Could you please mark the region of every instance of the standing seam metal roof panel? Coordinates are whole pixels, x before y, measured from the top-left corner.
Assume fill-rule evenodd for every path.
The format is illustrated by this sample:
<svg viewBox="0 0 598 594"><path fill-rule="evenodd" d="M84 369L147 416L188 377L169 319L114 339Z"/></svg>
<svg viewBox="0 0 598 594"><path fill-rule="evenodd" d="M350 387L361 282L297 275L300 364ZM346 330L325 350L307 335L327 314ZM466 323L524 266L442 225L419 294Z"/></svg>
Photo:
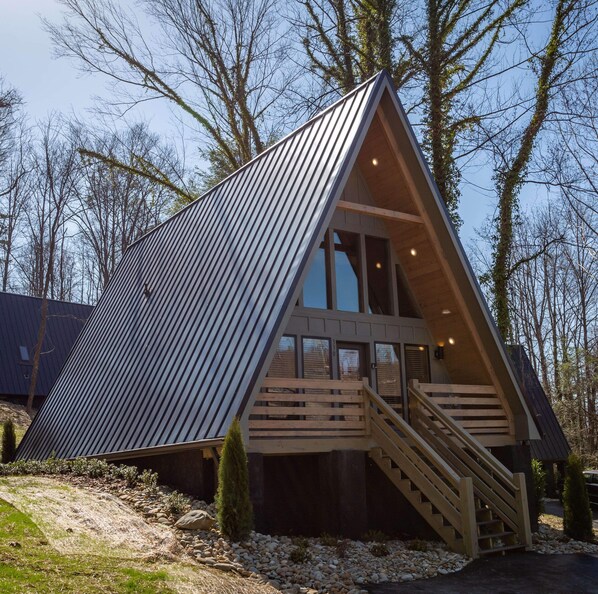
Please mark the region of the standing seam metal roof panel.
<svg viewBox="0 0 598 594"><path fill-rule="evenodd" d="M124 257L52 391L19 448L18 457L41 459L55 451L59 457L108 454L120 451L191 442L223 436L233 416L239 412L253 386L294 287L323 228L324 220L362 121L385 77L378 75L252 161L204 196L134 244ZM146 283L150 291L149 297L143 296Z"/></svg>

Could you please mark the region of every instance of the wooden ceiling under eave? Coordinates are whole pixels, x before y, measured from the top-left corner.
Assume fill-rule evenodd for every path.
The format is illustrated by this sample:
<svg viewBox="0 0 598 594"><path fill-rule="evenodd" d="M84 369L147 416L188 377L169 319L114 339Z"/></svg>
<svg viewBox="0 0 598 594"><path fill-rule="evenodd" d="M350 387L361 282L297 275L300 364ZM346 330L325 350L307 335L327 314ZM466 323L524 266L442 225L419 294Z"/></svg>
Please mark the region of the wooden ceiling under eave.
<svg viewBox="0 0 598 594"><path fill-rule="evenodd" d="M395 250L411 288L436 344L444 346L446 368L453 383L474 384L485 384L494 383L485 358L476 344L476 339L463 314L463 304L448 277L447 268L441 246L434 239L434 233L428 224L385 220ZM377 207L422 216L426 222L427 218L420 210L399 167L394 150L389 143L380 117L376 115L366 136L358 157L358 165L369 188L373 201ZM378 163L375 167L371 160L375 158ZM449 310L451 314L442 314L443 310ZM454 339L454 345L449 344L449 338ZM416 256L412 255L411 250L416 250Z"/></svg>

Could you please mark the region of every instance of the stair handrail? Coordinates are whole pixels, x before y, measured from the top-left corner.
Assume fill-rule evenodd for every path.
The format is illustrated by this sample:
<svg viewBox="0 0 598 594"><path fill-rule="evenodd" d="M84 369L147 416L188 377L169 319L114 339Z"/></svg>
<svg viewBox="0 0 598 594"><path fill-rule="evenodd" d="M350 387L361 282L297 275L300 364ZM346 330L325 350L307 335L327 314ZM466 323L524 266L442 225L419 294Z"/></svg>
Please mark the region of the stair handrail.
<svg viewBox="0 0 598 594"><path fill-rule="evenodd" d="M364 383L364 390L370 399L378 407L382 410L397 427L418 445L422 449L426 451L426 455L442 470L444 475L451 483L454 488L458 490L460 477L446 462L438 453L431 449L427 443L403 418L398 415L396 411L377 394L369 385Z"/></svg>
<svg viewBox="0 0 598 594"><path fill-rule="evenodd" d="M531 544L531 530L529 514L527 510L527 497L525 481L525 475L521 473L513 473L499 461L474 437L451 418L448 414L420 389L418 380L409 380L409 393L436 418L442 421L456 439L465 445L484 461L492 470L513 492L515 503L514 509L518 518L517 530L520 538L520 542L528 548Z"/></svg>
<svg viewBox="0 0 598 594"><path fill-rule="evenodd" d="M441 471L444 477L455 491L458 498L458 512L460 512L460 526L455 526L462 536L466 553L473 558L478 557L478 545L475 526L475 511L473 486L471 478L459 476L433 448L378 394L370 386L364 379L364 394L369 398L370 402L366 404L366 409L370 409L372 403L385 414L395 426L424 452L426 457Z"/></svg>
<svg viewBox="0 0 598 594"><path fill-rule="evenodd" d="M464 444L479 456L492 470L496 474L505 482L511 486L515 491L519 488L514 479L513 473L497 459L489 453L487 449L472 435L461 427L457 422L420 389L418 380L410 380L409 385L409 391L411 395L415 397L418 402L450 429L455 438Z"/></svg>

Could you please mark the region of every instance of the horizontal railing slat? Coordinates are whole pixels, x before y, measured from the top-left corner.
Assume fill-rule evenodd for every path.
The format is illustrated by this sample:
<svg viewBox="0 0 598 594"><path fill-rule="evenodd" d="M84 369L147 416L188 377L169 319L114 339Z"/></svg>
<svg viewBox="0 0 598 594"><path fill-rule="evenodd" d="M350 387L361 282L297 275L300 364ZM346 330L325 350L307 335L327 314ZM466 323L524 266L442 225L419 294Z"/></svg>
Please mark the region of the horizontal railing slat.
<svg viewBox="0 0 598 594"><path fill-rule="evenodd" d="M359 381L331 380L317 379L289 378L275 378L269 377L264 379L262 386L265 388L279 388L302 389L342 390L357 391L363 390L363 383Z"/></svg>

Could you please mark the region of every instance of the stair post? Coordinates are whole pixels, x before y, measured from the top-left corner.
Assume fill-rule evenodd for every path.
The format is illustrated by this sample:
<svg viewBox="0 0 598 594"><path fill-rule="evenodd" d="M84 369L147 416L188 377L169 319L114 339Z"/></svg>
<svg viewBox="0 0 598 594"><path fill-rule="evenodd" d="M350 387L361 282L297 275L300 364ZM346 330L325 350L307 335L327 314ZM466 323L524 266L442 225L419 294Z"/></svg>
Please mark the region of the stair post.
<svg viewBox="0 0 598 594"><path fill-rule="evenodd" d="M516 486L515 498L516 502L518 521L518 526L517 526L520 544L524 545L528 550L532 543L531 528L527 495L525 473L513 473L513 480Z"/></svg>
<svg viewBox="0 0 598 594"><path fill-rule="evenodd" d="M464 476L459 478L459 488L460 506L462 525L462 535L466 554L472 558L477 558L479 553L479 548L477 530L477 525L475 507L475 502L472 477Z"/></svg>

